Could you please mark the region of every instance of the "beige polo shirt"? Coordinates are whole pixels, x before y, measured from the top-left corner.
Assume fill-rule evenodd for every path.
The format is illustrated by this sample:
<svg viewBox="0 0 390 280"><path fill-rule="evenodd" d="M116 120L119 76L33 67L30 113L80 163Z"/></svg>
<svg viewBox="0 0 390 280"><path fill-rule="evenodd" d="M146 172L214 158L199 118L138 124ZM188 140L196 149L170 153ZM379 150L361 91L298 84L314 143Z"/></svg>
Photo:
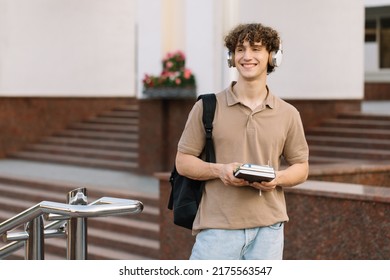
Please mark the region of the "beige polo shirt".
<svg viewBox="0 0 390 280"><path fill-rule="evenodd" d="M217 163L243 162L262 165L271 164L278 171L280 164L282 155L289 164L300 163L308 160L308 148L299 112L291 105L269 92L265 102L253 111L239 102L232 90L232 86L217 94L217 105L213 125L213 138ZM263 192L260 197L259 191L251 187L235 187L224 185L220 179L207 181L200 206L193 226L194 234L199 230L208 228L237 229L271 225L278 222L288 221L286 206L283 190L280 186L271 192ZM205 135L202 120L203 107L201 100L194 105L190 113L184 130L178 145L178 150L183 153L199 156L203 149L205 142Z"/></svg>

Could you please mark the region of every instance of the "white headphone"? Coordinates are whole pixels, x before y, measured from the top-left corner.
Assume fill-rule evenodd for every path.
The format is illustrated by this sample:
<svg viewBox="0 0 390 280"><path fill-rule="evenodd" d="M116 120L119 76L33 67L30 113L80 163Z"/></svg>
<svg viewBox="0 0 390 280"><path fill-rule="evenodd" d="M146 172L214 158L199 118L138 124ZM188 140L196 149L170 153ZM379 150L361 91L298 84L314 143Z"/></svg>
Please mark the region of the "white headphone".
<svg viewBox="0 0 390 280"><path fill-rule="evenodd" d="M282 43L280 40L278 49L275 51L271 51L268 62L270 66L274 67L278 67L281 65L283 54ZM227 57L227 62L229 67L235 67L234 57L234 53L233 53L229 51Z"/></svg>
<svg viewBox="0 0 390 280"><path fill-rule="evenodd" d="M283 54L282 43L283 42L279 41L279 45L278 50L274 51L273 50L270 54L269 60L269 64L274 67L279 67L281 65Z"/></svg>

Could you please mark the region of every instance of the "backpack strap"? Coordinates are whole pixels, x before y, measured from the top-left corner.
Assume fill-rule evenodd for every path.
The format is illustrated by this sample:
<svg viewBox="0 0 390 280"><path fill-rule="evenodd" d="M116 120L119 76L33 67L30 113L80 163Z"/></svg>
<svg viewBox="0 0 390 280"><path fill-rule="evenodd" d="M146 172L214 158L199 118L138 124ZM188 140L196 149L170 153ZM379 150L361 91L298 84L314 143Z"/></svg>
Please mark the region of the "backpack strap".
<svg viewBox="0 0 390 280"><path fill-rule="evenodd" d="M204 94L199 96L197 100L202 99L203 105L203 115L202 120L204 125L206 137L205 146L206 161L209 162L216 162L213 140L212 138L213 124L214 117L216 105L216 98L215 94L211 93L213 94Z"/></svg>
<svg viewBox="0 0 390 280"><path fill-rule="evenodd" d="M197 100L202 99L203 105L203 113L202 120L204 125L206 136L206 140L204 149L206 156L206 162L216 162L214 147L212 137L213 123L216 105L216 98L215 94L203 94L198 97ZM174 168L172 172L169 180L172 186L173 186L174 177L178 174L174 164ZM168 204L168 209L173 210L173 191L171 191ZM204 188L204 184L202 184L201 188Z"/></svg>

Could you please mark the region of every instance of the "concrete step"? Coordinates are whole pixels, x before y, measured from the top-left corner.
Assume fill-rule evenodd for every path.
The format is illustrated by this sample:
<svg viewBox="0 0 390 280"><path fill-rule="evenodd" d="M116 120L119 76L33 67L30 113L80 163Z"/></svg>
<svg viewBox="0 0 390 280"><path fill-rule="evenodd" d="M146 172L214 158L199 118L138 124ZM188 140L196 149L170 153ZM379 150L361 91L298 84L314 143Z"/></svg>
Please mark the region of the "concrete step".
<svg viewBox="0 0 390 280"><path fill-rule="evenodd" d="M50 144L42 144L41 143L37 144L31 145L23 151L35 152L38 153L40 152L52 154L65 155L69 156L74 155L79 157L96 158L111 160L125 161L138 161L138 153L129 151L118 151L107 149L97 148L77 147L65 146L61 146Z"/></svg>
<svg viewBox="0 0 390 280"><path fill-rule="evenodd" d="M339 114L338 117L338 118L351 119L357 119L376 120L380 120L389 121L390 119L390 115L379 114L369 113L363 113L358 111L356 112L344 112Z"/></svg>
<svg viewBox="0 0 390 280"><path fill-rule="evenodd" d="M118 118L138 118L139 116L139 115L138 111L134 110L135 111L119 110L112 110L103 113L99 115L99 117L103 117Z"/></svg>
<svg viewBox="0 0 390 280"><path fill-rule="evenodd" d="M311 166L315 164L325 164L344 163L349 163L352 161L355 163L360 163L364 164L365 163L369 163L373 161L361 159L353 159L342 157L343 158L332 156L320 156L310 155L309 158L309 162Z"/></svg>
<svg viewBox="0 0 390 280"><path fill-rule="evenodd" d="M312 135L308 135L306 138L310 146L324 146L347 147L363 148L374 149L390 149L390 140L384 139L377 139L359 138L345 137L323 136L319 135L319 136Z"/></svg>
<svg viewBox="0 0 390 280"><path fill-rule="evenodd" d="M42 191L53 192L58 192L64 196L64 201L68 192L76 188L80 187L80 183L74 183L64 182L57 180L38 179L25 176L5 174L0 174L0 183L10 185L14 187L25 187L31 189ZM136 192L108 187L103 188L90 185L88 188L88 196L90 200L93 199L95 200L101 197L105 196L109 196L122 198L129 199L129 198L138 200L142 201L146 205L150 205L158 208L158 195Z"/></svg>
<svg viewBox="0 0 390 280"><path fill-rule="evenodd" d="M51 153L37 152L22 151L9 155L10 158L25 159L35 161L48 162L84 166L100 168L105 168L115 170L133 171L137 170L138 166L138 162L125 161L109 160L94 158L90 158L77 156L57 155L49 154Z"/></svg>
<svg viewBox="0 0 390 280"><path fill-rule="evenodd" d="M349 128L327 127L315 127L307 130L306 135L311 136L311 135L324 136L350 137L358 138L377 139L390 139L390 130L380 129L365 129Z"/></svg>
<svg viewBox="0 0 390 280"><path fill-rule="evenodd" d="M390 158L389 150L390 146L390 115L385 115L357 112L345 112L340 114L335 118L326 119L316 127L313 127L306 130L306 138L308 142L310 151L310 163L314 164L329 163L358 162L365 162L387 160Z"/></svg>
<svg viewBox="0 0 390 280"><path fill-rule="evenodd" d="M53 137L48 137L44 139L40 142L43 144L59 145L64 146L85 147L94 148L109 149L114 151L117 150L133 151L138 149L139 146L137 142L110 141L98 139L83 139L68 137L57 137L51 136Z"/></svg>
<svg viewBox="0 0 390 280"><path fill-rule="evenodd" d="M356 128L361 128L380 129L390 129L390 119L388 120L363 119L349 119L335 118L333 119L328 119L321 123L322 128L323 127L335 127Z"/></svg>
<svg viewBox="0 0 390 280"><path fill-rule="evenodd" d="M105 132L87 131L81 130L67 129L69 130L60 131L54 134L54 136L76 137L78 137L84 139L101 139L108 140L125 141L123 142L130 141L137 141L138 139L138 134L134 133L121 133Z"/></svg>
<svg viewBox="0 0 390 280"><path fill-rule="evenodd" d="M85 121L86 123L101 124L105 124L124 125L138 125L139 123L139 122L138 118L123 118L105 117L100 117L91 119Z"/></svg>
<svg viewBox="0 0 390 280"><path fill-rule="evenodd" d="M390 160L390 150L378 150L374 149L354 148L340 147L328 146L310 146L310 151L311 155L316 156L326 156L330 158L334 157L339 158L359 159L372 160Z"/></svg>
<svg viewBox="0 0 390 280"><path fill-rule="evenodd" d="M138 124L107 124L97 123L99 124L85 122L83 123L75 123L70 125L69 128L75 130L99 131L107 132L111 132L128 133L138 132Z"/></svg>
<svg viewBox="0 0 390 280"><path fill-rule="evenodd" d="M91 119L71 124L67 128L41 140L37 143L30 144L22 150L7 155L7 157L27 160L74 165L117 170L136 171L138 168L138 151L139 127L138 123L139 111L139 106L132 100L133 104L124 105L102 113Z"/></svg>

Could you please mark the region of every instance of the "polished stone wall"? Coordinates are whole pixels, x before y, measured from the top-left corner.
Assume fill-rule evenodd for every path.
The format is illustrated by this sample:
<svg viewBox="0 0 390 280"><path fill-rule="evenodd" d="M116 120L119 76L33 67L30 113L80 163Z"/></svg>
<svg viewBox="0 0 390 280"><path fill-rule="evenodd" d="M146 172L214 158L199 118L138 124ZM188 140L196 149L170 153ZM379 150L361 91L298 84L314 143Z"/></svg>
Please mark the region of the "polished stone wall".
<svg viewBox="0 0 390 280"><path fill-rule="evenodd" d="M309 181L286 192L286 197L290 219L285 228L285 259L336 260L354 259L381 260L390 258L390 222L388 218L390 214L390 188L352 184L313 181Z"/></svg>
<svg viewBox="0 0 390 280"><path fill-rule="evenodd" d="M364 92L364 98L367 100L390 100L390 83L382 82L367 82L365 83Z"/></svg>
<svg viewBox="0 0 390 280"><path fill-rule="evenodd" d="M390 188L390 162L386 161L379 161L368 163L351 162L334 164L314 164L310 165L310 170L309 179L319 181L326 181L346 183L351 183L365 185L370 185L388 187Z"/></svg>
<svg viewBox="0 0 390 280"><path fill-rule="evenodd" d="M331 182L308 181L303 184L287 190L286 197L290 221L285 226L285 242L284 259L315 260L385 259L390 259L390 222L388 218L390 214L390 188ZM160 179L160 227L161 259L188 259L194 242L194 238L189 230L175 226L172 222L172 212L166 208L170 191L167 173L160 173L155 175Z"/></svg>

